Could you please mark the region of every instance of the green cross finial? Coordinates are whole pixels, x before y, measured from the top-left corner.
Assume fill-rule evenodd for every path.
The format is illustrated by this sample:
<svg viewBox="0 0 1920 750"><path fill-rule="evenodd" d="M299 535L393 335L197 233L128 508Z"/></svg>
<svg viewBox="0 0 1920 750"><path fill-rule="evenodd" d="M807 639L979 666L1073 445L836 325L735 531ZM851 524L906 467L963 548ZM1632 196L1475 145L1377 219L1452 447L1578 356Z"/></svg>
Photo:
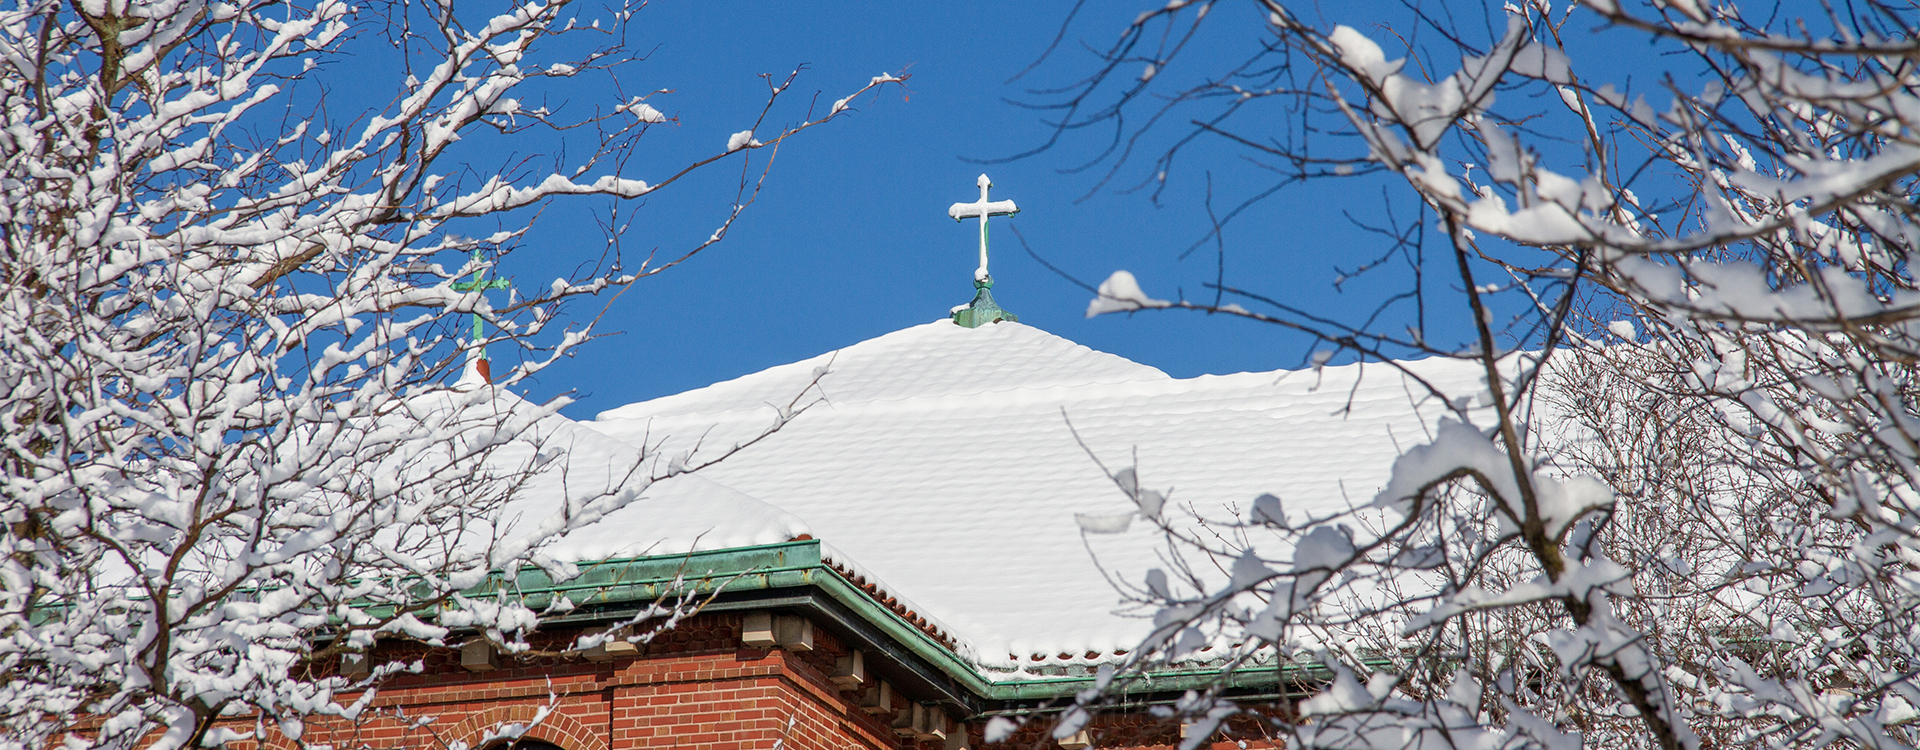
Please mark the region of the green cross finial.
<svg viewBox="0 0 1920 750"><path fill-rule="evenodd" d="M485 291L491 289L507 289L510 283L504 279L484 279L486 267L479 248L476 244L472 252L473 275L471 281L452 283L452 289L459 292ZM473 342L477 348L476 358L482 378L490 381L490 376L482 317L474 312L471 316Z"/></svg>
<svg viewBox="0 0 1920 750"><path fill-rule="evenodd" d="M993 284L988 268L988 217L993 216L1008 216L1019 213L1020 208L1011 200L989 201L988 193L992 183L987 175L983 174L975 181L980 190L980 199L973 203L954 203L949 210L949 216L958 221L975 217L979 218L979 265L975 273L976 296L971 304L954 310L952 316L955 323L965 327L974 328L984 324L1003 320L1016 321L1018 317L998 307L989 291Z"/></svg>

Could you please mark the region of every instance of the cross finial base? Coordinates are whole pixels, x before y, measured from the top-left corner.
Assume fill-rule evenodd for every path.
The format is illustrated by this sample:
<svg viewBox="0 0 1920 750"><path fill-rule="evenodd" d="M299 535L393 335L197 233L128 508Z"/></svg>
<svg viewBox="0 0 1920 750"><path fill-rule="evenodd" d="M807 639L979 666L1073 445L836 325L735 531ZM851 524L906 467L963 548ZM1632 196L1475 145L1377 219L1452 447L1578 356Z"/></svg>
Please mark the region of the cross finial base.
<svg viewBox="0 0 1920 750"><path fill-rule="evenodd" d="M977 293L971 304L954 312L952 317L953 322L963 327L974 328L991 323L1006 322L1018 322L1017 316L1002 309L995 302L990 291L994 282L989 278L975 281Z"/></svg>

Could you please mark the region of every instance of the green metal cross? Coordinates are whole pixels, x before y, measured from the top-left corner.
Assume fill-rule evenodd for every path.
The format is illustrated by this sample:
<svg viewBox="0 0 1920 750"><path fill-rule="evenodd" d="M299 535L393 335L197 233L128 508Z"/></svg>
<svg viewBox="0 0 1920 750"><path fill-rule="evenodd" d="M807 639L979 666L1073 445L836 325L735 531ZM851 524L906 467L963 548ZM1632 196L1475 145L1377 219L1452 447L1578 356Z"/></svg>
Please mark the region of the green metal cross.
<svg viewBox="0 0 1920 750"><path fill-rule="evenodd" d="M475 267L471 281L454 283L451 288L460 292L484 291L491 289L509 289L509 282L504 279L484 279L484 259L477 245L473 250L472 261ZM471 314L473 340L478 348L477 359L483 362L488 359L486 348L482 317L477 313Z"/></svg>
<svg viewBox="0 0 1920 750"><path fill-rule="evenodd" d="M953 309L951 319L960 326L974 328L990 323L1018 320L1017 316L1002 309L995 302L990 291L994 283L988 269L988 219L992 216L1011 216L1020 210L1012 200L990 201L988 195L992 182L987 175L981 174L975 182L980 191L980 199L972 203L955 203L949 209L949 216L957 222L970 218L979 218L979 265L975 272L976 297L971 304Z"/></svg>

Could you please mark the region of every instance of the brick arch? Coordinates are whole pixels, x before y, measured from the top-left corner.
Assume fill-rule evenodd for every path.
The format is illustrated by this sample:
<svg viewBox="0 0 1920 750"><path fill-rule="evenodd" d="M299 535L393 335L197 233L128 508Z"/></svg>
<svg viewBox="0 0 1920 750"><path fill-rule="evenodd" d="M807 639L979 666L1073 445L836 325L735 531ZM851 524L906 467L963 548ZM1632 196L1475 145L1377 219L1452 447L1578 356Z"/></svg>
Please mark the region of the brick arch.
<svg viewBox="0 0 1920 750"><path fill-rule="evenodd" d="M606 742L574 717L564 714L556 706L536 725L528 729L521 737L553 743L566 750L607 750ZM475 750L482 750L478 745L489 731L507 724L525 724L533 722L542 706L528 704L491 707L470 715L455 726L447 735Z"/></svg>

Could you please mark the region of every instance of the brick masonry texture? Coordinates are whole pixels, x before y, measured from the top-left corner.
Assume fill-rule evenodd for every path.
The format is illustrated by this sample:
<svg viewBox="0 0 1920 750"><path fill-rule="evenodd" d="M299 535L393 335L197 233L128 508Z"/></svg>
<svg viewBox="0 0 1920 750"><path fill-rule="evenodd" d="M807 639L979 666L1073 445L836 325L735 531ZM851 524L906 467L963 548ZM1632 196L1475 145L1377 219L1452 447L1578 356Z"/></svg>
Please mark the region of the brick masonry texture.
<svg viewBox="0 0 1920 750"><path fill-rule="evenodd" d="M566 750L941 750L941 743L899 738L889 727L895 714L863 712L858 692L842 692L828 679L836 659L848 650L829 634L818 631L812 652L746 648L741 643L742 615L722 613L693 616L642 647L638 656L598 662L561 652L579 633L561 631L532 639L532 655L499 655L499 669L472 673L461 666L458 650L396 644L374 654L373 663L417 662L421 670L387 679L358 720L318 719L307 721L301 739L309 745L330 745L337 750L503 749L509 736L545 742ZM1168 747L1178 743L1178 725L1140 715L1101 717L1090 727L1097 747ZM1032 725L1001 745L981 746L982 720L968 725L971 747L989 750L1059 747ZM293 743L269 726L258 741L228 743L231 750L292 749ZM908 710L911 699L895 694L894 709ZM1222 743L1219 750L1238 749L1237 743ZM340 702L349 704L361 696L348 694ZM235 729L253 729L249 720Z"/></svg>

